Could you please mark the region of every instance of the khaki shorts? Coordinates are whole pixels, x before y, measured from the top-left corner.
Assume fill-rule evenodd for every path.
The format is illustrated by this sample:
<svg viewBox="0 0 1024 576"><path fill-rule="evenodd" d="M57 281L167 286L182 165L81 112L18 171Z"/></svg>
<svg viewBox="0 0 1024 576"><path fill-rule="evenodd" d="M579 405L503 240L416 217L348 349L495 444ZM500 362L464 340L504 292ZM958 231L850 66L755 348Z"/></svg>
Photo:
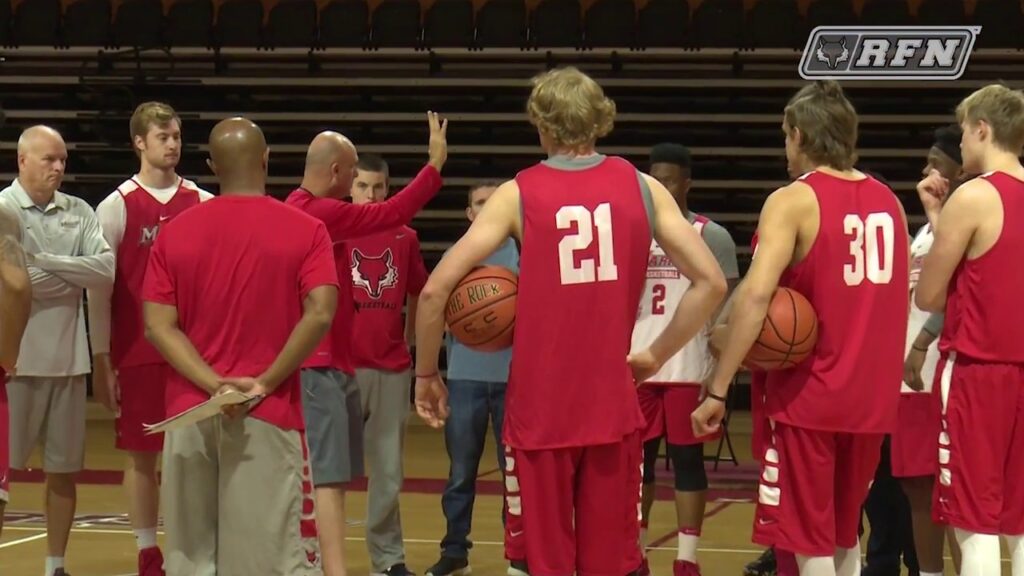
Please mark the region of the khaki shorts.
<svg viewBox="0 0 1024 576"><path fill-rule="evenodd" d="M40 444L43 449L43 471L47 473L75 473L83 469L85 442L86 407L87 390L85 376L67 377L14 377L7 384L7 390L10 419L10 464L12 469L25 470L36 444Z"/></svg>
<svg viewBox="0 0 1024 576"><path fill-rule="evenodd" d="M285 430L251 417L232 419L216 416L190 427L166 433L163 457L162 505L166 535L165 568L167 576L259 575L264 576L300 576L321 574L312 488L306 469L307 456L303 434L299 431Z"/></svg>

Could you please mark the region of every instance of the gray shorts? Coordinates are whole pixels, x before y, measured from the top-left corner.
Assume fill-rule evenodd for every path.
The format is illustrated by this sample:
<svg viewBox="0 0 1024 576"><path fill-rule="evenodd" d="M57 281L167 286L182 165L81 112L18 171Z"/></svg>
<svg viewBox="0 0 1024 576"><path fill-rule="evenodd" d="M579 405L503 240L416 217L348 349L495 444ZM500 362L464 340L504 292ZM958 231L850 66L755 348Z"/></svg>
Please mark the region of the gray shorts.
<svg viewBox="0 0 1024 576"><path fill-rule="evenodd" d="M86 383L85 376L67 377L14 377L7 384L8 403L10 418L10 467L16 470L24 470L36 445L41 445L43 450L43 471L47 473L75 473L83 469L84 459L86 414Z"/></svg>
<svg viewBox="0 0 1024 576"><path fill-rule="evenodd" d="M302 400L313 482L315 486L343 483L364 475L363 424L359 390L353 378L335 369L301 369Z"/></svg>

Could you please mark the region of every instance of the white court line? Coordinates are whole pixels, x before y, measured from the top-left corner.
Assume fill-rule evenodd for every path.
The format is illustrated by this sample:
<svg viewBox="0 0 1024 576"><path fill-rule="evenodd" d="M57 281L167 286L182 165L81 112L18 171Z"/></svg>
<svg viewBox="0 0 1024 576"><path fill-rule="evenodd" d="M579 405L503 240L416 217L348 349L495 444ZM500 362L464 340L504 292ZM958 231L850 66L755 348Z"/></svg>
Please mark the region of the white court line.
<svg viewBox="0 0 1024 576"><path fill-rule="evenodd" d="M4 543L0 543L0 549L11 547L22 544L41 539L46 538L46 534L44 530L44 533L26 537L17 540L9 541Z"/></svg>

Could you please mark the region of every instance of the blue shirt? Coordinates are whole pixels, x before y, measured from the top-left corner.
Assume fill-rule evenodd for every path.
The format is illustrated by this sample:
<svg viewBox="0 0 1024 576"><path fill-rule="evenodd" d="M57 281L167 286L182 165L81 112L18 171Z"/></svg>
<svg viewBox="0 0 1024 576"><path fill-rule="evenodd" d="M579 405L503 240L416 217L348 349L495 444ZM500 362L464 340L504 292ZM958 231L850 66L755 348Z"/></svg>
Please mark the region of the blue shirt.
<svg viewBox="0 0 1024 576"><path fill-rule="evenodd" d="M507 382L512 350L512 347L496 352L479 352L468 348L452 338L449 332L446 336L447 353L447 380L468 380L490 382ZM495 265L504 267L518 274L519 268L519 253L514 240L510 238L503 245L483 262L484 265Z"/></svg>

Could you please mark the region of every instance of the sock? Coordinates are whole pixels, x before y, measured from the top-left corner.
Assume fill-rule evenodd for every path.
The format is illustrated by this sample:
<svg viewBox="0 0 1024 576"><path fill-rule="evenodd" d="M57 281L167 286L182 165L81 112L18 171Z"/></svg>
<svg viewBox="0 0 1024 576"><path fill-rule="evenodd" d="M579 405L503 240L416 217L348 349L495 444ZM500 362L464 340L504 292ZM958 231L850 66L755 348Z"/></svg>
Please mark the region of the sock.
<svg viewBox="0 0 1024 576"><path fill-rule="evenodd" d="M149 529L133 530L139 551L149 548L157 547L157 528L147 528Z"/></svg>
<svg viewBox="0 0 1024 576"><path fill-rule="evenodd" d="M836 571L835 560L834 556L815 557L811 557L800 555L796 555L797 562L800 576L836 576Z"/></svg>
<svg viewBox="0 0 1024 576"><path fill-rule="evenodd" d="M962 553L962 562L961 573L973 576L997 576L1001 575L1000 556L1000 540L998 535L972 533L956 527L955 532L956 538L960 545Z"/></svg>
<svg viewBox="0 0 1024 576"><path fill-rule="evenodd" d="M699 542L700 532L698 529L690 528L684 528L678 531L678 545L677 560L681 560L696 564L696 555Z"/></svg>
<svg viewBox="0 0 1024 576"><path fill-rule="evenodd" d="M46 560L45 576L52 576L56 569L64 567L64 557L47 557Z"/></svg>
<svg viewBox="0 0 1024 576"><path fill-rule="evenodd" d="M840 548L836 550L835 560L836 572L837 576L859 576L861 573L861 550L859 544L849 549L842 549Z"/></svg>
<svg viewBox="0 0 1024 576"><path fill-rule="evenodd" d="M1012 576L1019 576L1024 575L1024 536L1019 535L1015 536L1006 536L1011 561L1012 571Z"/></svg>

